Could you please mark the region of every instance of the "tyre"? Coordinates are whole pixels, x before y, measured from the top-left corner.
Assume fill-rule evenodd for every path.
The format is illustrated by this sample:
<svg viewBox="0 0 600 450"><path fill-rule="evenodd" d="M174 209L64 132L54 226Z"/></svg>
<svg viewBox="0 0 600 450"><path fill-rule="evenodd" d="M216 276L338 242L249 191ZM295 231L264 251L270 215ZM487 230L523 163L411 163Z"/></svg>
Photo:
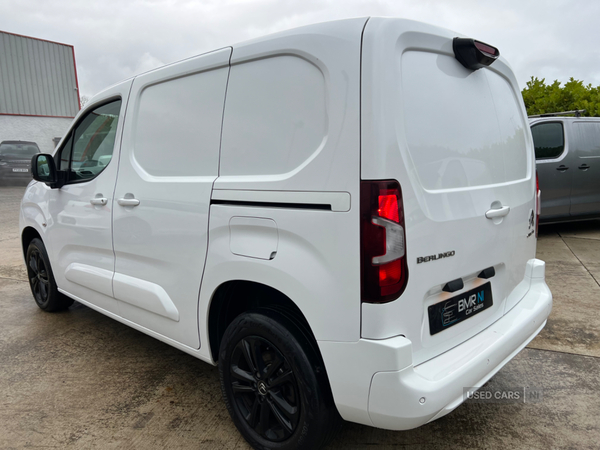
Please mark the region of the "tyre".
<svg viewBox="0 0 600 450"><path fill-rule="evenodd" d="M34 238L29 244L26 255L26 262L29 282L32 293L36 303L42 310L49 312L53 312L66 309L73 304L73 300L59 292L52 272L48 256L43 242L39 238Z"/></svg>
<svg viewBox="0 0 600 450"><path fill-rule="evenodd" d="M223 397L232 420L245 439L256 449L316 449L327 443L339 429L342 421L334 405L325 371L313 339L290 319L280 312L266 309L262 309L241 314L227 328L222 339L219 354L219 370Z"/></svg>

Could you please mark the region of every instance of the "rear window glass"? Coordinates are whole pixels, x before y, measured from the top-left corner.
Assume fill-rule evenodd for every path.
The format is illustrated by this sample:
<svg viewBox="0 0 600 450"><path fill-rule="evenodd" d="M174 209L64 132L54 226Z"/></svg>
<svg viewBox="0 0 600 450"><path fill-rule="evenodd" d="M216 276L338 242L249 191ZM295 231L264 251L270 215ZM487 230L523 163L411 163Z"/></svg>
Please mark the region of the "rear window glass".
<svg viewBox="0 0 600 450"><path fill-rule="evenodd" d="M579 156L583 158L596 157L600 157L600 123L596 122L576 122L574 125L575 136L577 137L577 148Z"/></svg>
<svg viewBox="0 0 600 450"><path fill-rule="evenodd" d="M564 150L564 135L562 123L558 122L554 122L550 123L544 123L535 125L531 128L534 143L536 159L548 159L560 157Z"/></svg>
<svg viewBox="0 0 600 450"><path fill-rule="evenodd" d="M466 69L453 57L429 52L409 51L401 55L402 97L397 100L403 106L404 132L408 149L422 186L429 190L455 189L509 182L526 178L528 167L528 150L526 136L527 124L513 90L508 82L501 76L489 69L470 71Z"/></svg>
<svg viewBox="0 0 600 450"><path fill-rule="evenodd" d="M36 144L32 143L4 143L0 145L0 155L30 156L32 156L37 153L39 153L39 149Z"/></svg>

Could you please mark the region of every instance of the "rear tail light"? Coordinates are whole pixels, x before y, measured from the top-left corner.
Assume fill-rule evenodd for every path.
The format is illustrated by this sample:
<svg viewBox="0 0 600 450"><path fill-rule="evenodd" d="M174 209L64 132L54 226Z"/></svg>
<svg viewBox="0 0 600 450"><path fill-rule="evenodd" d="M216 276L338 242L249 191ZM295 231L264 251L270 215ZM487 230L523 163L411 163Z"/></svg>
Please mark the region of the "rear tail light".
<svg viewBox="0 0 600 450"><path fill-rule="evenodd" d="M539 186L539 179L537 171L536 172L536 182L535 203L536 214L535 231L535 236L537 239L538 235L538 231L539 221L541 209L541 192Z"/></svg>
<svg viewBox="0 0 600 450"><path fill-rule="evenodd" d="M363 302L374 303L384 303L397 299L405 289L408 279L406 256L405 226L402 196L399 183L393 179L382 181L361 181L361 297Z"/></svg>

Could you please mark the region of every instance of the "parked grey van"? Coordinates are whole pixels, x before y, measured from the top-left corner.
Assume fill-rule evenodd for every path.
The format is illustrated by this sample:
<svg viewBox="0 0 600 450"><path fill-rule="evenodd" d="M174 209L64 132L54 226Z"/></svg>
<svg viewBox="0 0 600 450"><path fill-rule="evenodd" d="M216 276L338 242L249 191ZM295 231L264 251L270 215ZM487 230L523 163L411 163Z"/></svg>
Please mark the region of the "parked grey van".
<svg viewBox="0 0 600 450"><path fill-rule="evenodd" d="M541 193L541 205L540 222L544 223L573 220L582 220L600 217L600 118L547 116L545 117L530 117L530 124L535 148L536 164L539 180L539 186Z"/></svg>

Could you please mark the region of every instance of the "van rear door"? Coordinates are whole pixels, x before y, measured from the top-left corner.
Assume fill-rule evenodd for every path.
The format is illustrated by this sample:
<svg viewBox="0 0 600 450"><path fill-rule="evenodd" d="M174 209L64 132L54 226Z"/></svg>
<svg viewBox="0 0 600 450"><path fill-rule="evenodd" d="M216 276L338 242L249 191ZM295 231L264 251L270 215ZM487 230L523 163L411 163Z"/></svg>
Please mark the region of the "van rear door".
<svg viewBox="0 0 600 450"><path fill-rule="evenodd" d="M453 39L458 33L406 20L370 19L364 32L362 70L361 178L365 180L394 179L400 182L405 219L408 284L400 298L385 304L362 303L362 337L376 340L402 334L412 341L414 365L427 360L457 345L486 328L516 304L525 293L519 283L523 280L527 261L535 256L535 164L529 128L515 78L509 66L500 58L488 67L471 70L460 64L453 53Z"/></svg>

